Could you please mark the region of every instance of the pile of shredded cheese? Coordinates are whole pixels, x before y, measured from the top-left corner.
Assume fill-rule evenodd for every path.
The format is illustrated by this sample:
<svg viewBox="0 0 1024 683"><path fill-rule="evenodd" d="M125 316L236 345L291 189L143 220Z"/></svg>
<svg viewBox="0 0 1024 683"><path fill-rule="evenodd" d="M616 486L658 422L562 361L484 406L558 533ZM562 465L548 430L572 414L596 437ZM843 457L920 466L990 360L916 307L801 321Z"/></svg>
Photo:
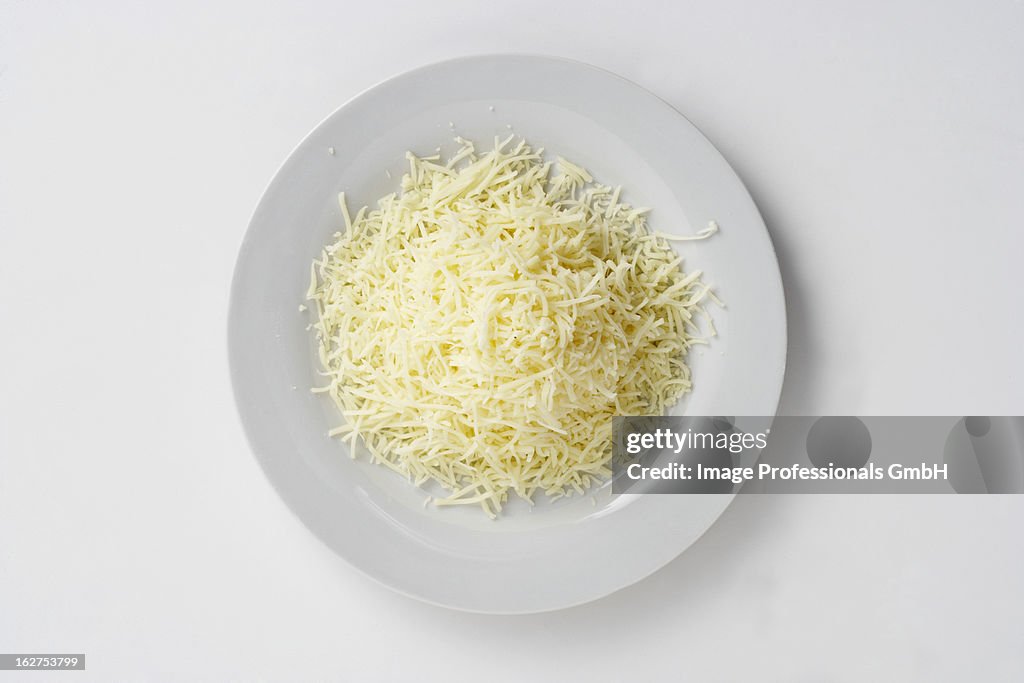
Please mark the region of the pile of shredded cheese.
<svg viewBox="0 0 1024 683"><path fill-rule="evenodd" d="M495 141L494 148L482 155L461 137L462 149L449 159L408 155L410 167L398 193L383 197L374 211L362 208L353 219L339 196L347 227L314 263L308 296L317 309L316 332L326 385L313 390L330 393L346 422L330 432L354 444L360 437L373 458L421 485L433 479L451 494L433 501L438 505L478 504L493 518L512 491L529 501L538 489L556 497L582 491L609 474L613 415L660 414L692 387L686 352L702 339L695 317L711 293L697 271L686 274L665 236L647 231L645 212L619 201L621 189L597 185L585 170L561 158L552 164L523 141ZM717 229L713 223L694 238L707 237Z"/></svg>

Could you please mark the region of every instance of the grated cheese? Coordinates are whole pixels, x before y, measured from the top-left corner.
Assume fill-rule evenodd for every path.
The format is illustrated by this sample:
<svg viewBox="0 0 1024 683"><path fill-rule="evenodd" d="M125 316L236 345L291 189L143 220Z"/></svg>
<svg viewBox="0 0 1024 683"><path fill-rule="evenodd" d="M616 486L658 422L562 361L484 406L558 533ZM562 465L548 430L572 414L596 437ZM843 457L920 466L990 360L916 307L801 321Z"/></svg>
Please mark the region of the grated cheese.
<svg viewBox="0 0 1024 683"><path fill-rule="evenodd" d="M555 498L584 490L610 474L611 418L615 415L661 414L692 387L686 355L693 344L703 342L695 318L712 294L697 272L685 274L665 235L649 233L644 210L619 202L621 189L597 185L586 170L561 158L552 163L525 143L509 137L481 156L469 140L449 161L407 155L410 171L401 179L401 192L383 197L372 211L365 207L351 217L343 193L338 199L346 228L313 264L308 298L316 304L319 354L327 384L313 390L328 393L340 408L345 422L329 433L355 445L360 438L373 459L420 485L437 481L450 495L431 499L435 505L477 505L494 518L512 493L530 501L538 489ZM709 237L718 227L713 225L696 237Z"/></svg>

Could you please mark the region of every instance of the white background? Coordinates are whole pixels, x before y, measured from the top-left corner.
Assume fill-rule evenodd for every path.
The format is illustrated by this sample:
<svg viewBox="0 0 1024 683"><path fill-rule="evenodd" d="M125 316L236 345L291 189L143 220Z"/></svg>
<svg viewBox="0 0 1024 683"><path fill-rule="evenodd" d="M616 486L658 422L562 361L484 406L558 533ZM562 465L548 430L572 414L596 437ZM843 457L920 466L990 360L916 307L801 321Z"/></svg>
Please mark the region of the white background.
<svg viewBox="0 0 1024 683"><path fill-rule="evenodd" d="M281 3L41 3L0 0L0 455L0 652L86 652L86 674L52 674L53 680L658 680L1019 680L1024 673L1024 497L741 497L698 544L652 578L597 603L552 614L509 618L454 613L397 596L355 572L313 538L279 501L250 455L233 407L225 351L227 295L236 252L262 189L295 143L330 111L384 77L449 56L502 51L546 53L582 59L629 77L671 102L709 136L748 184L777 244L787 290L791 344L782 412L822 414L1024 414L1021 256L1024 236L1024 12L1020 2L960 3L656 3L595 1Z"/></svg>

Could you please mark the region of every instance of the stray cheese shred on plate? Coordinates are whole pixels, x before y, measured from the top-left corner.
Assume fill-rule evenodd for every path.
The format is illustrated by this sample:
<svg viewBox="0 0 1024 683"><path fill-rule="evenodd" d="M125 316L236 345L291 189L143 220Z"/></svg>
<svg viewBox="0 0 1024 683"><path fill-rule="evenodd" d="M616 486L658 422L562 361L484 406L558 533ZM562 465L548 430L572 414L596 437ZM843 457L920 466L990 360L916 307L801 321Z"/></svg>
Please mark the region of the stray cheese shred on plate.
<svg viewBox="0 0 1024 683"><path fill-rule="evenodd" d="M692 387L687 355L692 345L705 342L698 316L711 324L703 303L717 300L698 272L683 272L680 257L667 243L672 236L648 231L644 210L619 201L621 189L598 185L585 169L563 159L546 161L542 151L509 137L481 155L469 140L450 158L408 156L409 168L399 191L352 215L339 195L345 228L313 263L308 299L315 303L318 319L314 326L326 385L313 390L330 394L345 419L331 434L351 443L353 458L360 439L373 460L391 468L419 486L436 481L448 494L432 499L435 505L477 505L494 518L512 493L530 501L539 489L553 498L580 492L610 475L612 416L661 414ZM718 227L713 223L694 238L710 237Z"/></svg>

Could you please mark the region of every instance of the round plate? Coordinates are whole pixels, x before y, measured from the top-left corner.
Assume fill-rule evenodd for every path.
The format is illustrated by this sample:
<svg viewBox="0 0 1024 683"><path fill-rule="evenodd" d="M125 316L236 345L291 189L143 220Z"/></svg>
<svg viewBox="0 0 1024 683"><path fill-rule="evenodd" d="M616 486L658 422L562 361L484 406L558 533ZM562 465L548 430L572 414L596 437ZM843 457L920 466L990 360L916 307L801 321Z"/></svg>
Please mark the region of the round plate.
<svg viewBox="0 0 1024 683"><path fill-rule="evenodd" d="M713 311L718 337L691 357L695 388L678 410L698 415L774 415L783 381L786 347L785 309L781 281L772 244L754 203L729 165L693 125L656 96L613 74L569 60L527 56L486 56L454 60L417 69L373 87L332 114L300 143L271 182L254 214L239 255L232 288L229 321L229 354L235 397L253 451L278 493L311 531L354 566L397 591L439 605L488 613L524 613L557 609L599 598L648 576L692 544L730 504L730 495L612 495L608 486L552 503L539 494L535 508L513 499L496 522L474 507L438 508L424 504L429 491L416 488L386 468L350 456L348 448L326 433L342 419L330 400L309 390L321 384L309 312L301 312L312 261L343 224L336 196L343 189L355 209L397 189L409 150L420 155L453 151L456 133L483 146L492 138L513 133L585 167L603 184L624 186L623 200L651 208L651 228L677 234L694 233L715 219L722 231L707 241L681 243L687 269L702 268L727 307Z"/></svg>

